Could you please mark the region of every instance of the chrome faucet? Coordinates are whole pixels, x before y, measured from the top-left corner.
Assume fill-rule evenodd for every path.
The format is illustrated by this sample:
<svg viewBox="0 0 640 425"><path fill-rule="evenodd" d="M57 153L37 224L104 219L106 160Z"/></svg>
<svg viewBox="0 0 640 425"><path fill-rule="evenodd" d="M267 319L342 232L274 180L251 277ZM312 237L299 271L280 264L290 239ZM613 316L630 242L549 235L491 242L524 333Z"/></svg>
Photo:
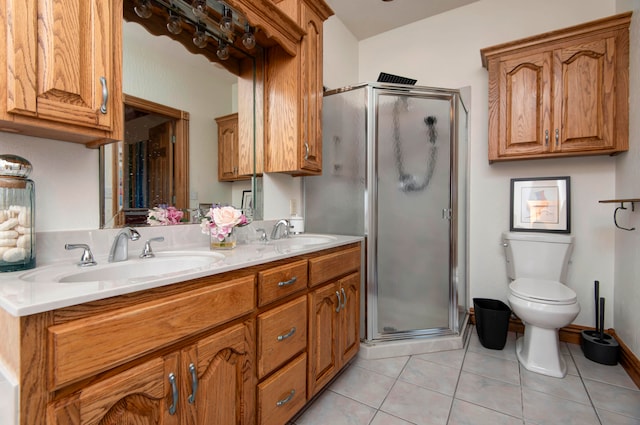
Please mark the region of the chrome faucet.
<svg viewBox="0 0 640 425"><path fill-rule="evenodd" d="M119 262L124 261L128 259L128 240L136 241L140 238L140 234L136 230L132 228L124 228L117 234L111 248L108 260L110 262Z"/></svg>
<svg viewBox="0 0 640 425"><path fill-rule="evenodd" d="M285 219L280 219L274 226L271 233L270 239L273 240L284 238L288 238L289 234L290 225L289 221ZM278 230L282 228L282 232Z"/></svg>

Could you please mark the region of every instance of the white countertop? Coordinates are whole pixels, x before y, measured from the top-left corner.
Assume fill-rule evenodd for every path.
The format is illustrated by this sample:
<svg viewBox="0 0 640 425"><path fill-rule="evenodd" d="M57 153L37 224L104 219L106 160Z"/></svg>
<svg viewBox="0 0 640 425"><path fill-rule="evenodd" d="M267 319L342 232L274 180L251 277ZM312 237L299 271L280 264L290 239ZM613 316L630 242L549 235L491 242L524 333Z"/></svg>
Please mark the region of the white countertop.
<svg viewBox="0 0 640 425"><path fill-rule="evenodd" d="M142 278L70 283L55 282L56 270L77 262L80 252L74 252L72 257L63 260L39 262L37 268L26 271L0 274L0 306L13 316L20 317L87 302L167 285L183 281L226 272L291 257L362 241L363 237L353 236L329 235L336 238L327 243L289 252L276 248L274 243L260 244L239 244L235 249L218 251L224 258L213 260L205 266L179 273L169 273L162 275ZM154 244L154 250L159 256L171 253L194 254L210 252L207 240L200 238L199 246L180 247L169 238L169 244ZM25 275L33 275L34 271L46 275L51 272L51 280L43 280L31 281L25 280ZM146 261L138 259L138 244L135 249L129 246L129 261ZM106 255L95 255L99 265L107 263ZM144 231L156 236L160 230L154 229L152 233L148 228L144 228L140 231L145 239ZM66 240L70 243L81 243L75 240Z"/></svg>

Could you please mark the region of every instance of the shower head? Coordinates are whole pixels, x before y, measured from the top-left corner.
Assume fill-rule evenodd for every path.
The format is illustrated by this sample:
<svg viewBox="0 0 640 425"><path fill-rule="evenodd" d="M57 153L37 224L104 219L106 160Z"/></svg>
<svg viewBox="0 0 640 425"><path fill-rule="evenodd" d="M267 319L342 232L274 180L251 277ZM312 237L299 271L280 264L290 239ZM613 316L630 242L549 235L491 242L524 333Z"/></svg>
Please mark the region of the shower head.
<svg viewBox="0 0 640 425"><path fill-rule="evenodd" d="M425 124L430 127L434 126L437 122L437 118L434 116L426 116L424 120Z"/></svg>

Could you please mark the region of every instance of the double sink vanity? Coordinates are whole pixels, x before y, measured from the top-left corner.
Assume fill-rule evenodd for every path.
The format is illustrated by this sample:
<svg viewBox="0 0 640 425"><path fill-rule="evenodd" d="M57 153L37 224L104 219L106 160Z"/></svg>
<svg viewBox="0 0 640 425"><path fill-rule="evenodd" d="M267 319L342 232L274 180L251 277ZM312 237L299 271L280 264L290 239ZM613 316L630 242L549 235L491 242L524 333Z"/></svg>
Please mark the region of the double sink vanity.
<svg viewBox="0 0 640 425"><path fill-rule="evenodd" d="M66 241L61 244L61 235L39 234L38 252L55 247L56 255L46 254L37 269L0 275L0 367L15 386L0 384L0 391L8 387L8 410L15 416L11 425L98 424L286 424L356 353L359 347L359 331L362 242L360 237L329 235L298 235L279 240L244 243L229 251L211 251L198 225L142 228L140 241L130 242L127 261L109 263L105 254L115 231L65 232ZM98 264L90 267L78 267L79 251L63 251L64 243L90 244ZM153 243L154 258L138 258L146 241L161 234L166 240Z"/></svg>

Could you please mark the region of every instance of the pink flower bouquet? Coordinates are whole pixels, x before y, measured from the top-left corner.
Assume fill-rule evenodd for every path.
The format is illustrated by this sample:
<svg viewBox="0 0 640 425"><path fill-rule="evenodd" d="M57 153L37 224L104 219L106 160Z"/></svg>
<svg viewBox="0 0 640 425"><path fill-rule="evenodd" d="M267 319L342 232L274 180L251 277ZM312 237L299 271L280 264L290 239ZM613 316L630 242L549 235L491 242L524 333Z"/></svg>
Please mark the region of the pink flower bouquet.
<svg viewBox="0 0 640 425"><path fill-rule="evenodd" d="M179 224L186 221L183 211L172 206L165 206L161 205L149 210L147 219L147 223L152 226L163 225L170 225Z"/></svg>
<svg viewBox="0 0 640 425"><path fill-rule="evenodd" d="M241 211L230 206L214 206L207 212L201 222L202 233L206 234L210 234L212 238L216 237L219 241L223 241L232 231L235 226L247 224L247 220L245 216Z"/></svg>

